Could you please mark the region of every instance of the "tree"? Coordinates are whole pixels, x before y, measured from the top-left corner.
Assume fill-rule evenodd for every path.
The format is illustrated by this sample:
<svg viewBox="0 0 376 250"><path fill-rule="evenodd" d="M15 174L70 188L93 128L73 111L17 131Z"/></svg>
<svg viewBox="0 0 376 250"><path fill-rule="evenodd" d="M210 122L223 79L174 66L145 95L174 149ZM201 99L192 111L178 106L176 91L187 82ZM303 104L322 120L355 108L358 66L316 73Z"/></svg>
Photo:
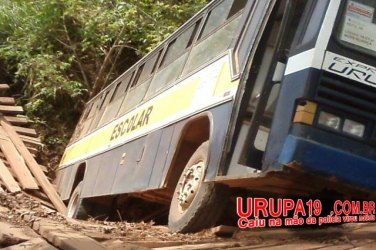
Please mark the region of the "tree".
<svg viewBox="0 0 376 250"><path fill-rule="evenodd" d="M207 2L203 0L168 0L162 1L136 0L0 0L0 65L10 80L13 93L24 93L18 100L20 104L24 105L27 114L41 135L46 147L46 152L56 152L59 156L64 150L86 101L95 95L115 78L166 37L185 21L200 9Z"/></svg>

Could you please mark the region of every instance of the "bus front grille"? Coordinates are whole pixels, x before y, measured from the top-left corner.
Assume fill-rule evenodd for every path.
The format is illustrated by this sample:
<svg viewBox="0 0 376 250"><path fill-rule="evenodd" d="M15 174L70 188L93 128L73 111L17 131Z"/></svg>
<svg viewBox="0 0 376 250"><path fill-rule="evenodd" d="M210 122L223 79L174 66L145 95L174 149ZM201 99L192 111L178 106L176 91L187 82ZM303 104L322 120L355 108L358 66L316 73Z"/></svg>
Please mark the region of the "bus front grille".
<svg viewBox="0 0 376 250"><path fill-rule="evenodd" d="M376 120L376 88L371 86L342 77L325 72L324 72L322 76L321 81L318 87L316 94L316 100L320 102L341 110L346 111L355 115L359 115L369 119Z"/></svg>

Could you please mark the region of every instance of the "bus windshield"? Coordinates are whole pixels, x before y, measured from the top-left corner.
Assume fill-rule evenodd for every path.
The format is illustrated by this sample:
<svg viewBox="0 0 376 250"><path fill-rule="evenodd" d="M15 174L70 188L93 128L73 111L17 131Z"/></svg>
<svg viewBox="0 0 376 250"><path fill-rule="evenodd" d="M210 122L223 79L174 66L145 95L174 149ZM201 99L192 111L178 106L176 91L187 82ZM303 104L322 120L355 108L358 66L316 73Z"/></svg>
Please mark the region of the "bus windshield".
<svg viewBox="0 0 376 250"><path fill-rule="evenodd" d="M355 49L364 53L369 54L376 56L376 16L375 11L376 5L376 1L372 0L348 0L345 7L342 15L340 28L339 33L339 40L344 44L350 46Z"/></svg>

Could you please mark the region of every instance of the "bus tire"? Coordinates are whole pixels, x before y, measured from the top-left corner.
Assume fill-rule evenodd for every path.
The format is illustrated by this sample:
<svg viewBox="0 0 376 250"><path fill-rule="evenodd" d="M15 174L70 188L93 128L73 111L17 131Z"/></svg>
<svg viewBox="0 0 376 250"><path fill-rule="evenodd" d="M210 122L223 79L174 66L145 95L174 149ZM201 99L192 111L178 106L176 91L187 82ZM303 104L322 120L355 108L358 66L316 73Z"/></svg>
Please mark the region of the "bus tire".
<svg viewBox="0 0 376 250"><path fill-rule="evenodd" d="M67 208L67 217L69 218L82 219L86 219L88 216L87 212L84 206L83 205L83 199L80 198L81 194L82 186L83 186L83 182L81 181L76 187L73 192L69 201Z"/></svg>
<svg viewBox="0 0 376 250"><path fill-rule="evenodd" d="M227 186L214 183L207 183L203 182L208 159L208 151L209 143L207 140L195 151L186 165L180 177L173 196L170 207L168 223L170 230L174 232L186 233L191 232L196 232L214 225L217 222L225 207L229 192L229 190Z"/></svg>

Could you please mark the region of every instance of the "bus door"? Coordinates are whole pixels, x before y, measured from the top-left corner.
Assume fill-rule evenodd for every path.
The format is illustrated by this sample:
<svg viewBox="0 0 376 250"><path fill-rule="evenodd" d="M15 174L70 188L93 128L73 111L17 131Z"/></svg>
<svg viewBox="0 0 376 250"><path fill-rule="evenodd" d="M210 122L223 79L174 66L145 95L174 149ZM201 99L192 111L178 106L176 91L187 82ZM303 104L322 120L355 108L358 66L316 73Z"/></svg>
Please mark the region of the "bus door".
<svg viewBox="0 0 376 250"><path fill-rule="evenodd" d="M321 69L322 60L338 8L339 0L325 0L323 1L292 1L295 2L305 2L302 7L300 18L293 18L296 23L295 31L284 36L292 36L293 40L285 47L286 55L285 53L286 66L283 77L281 90L279 94L271 128L262 164L263 171L276 170L281 170L282 166L278 159L280 155L288 134L292 126L296 110L296 104L302 100L306 100L311 87L319 81ZM304 101L301 104L306 105Z"/></svg>
<svg viewBox="0 0 376 250"><path fill-rule="evenodd" d="M286 65L288 52L301 19L307 14L310 3L316 1L277 1L275 8L274 13L270 19L257 50L256 55L249 72L245 72L248 76L246 82L246 90L241 105L238 122L239 131L235 132L237 140L230 164L226 176L244 175L245 171L256 173L262 171L264 154L269 136L279 94L282 80Z"/></svg>

